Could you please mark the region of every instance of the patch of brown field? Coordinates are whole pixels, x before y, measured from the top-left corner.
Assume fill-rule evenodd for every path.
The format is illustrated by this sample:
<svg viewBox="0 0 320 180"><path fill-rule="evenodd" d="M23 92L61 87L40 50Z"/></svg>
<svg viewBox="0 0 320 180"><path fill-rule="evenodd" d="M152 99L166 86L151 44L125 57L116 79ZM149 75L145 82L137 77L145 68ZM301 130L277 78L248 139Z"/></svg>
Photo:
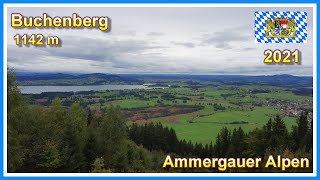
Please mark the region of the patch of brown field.
<svg viewBox="0 0 320 180"><path fill-rule="evenodd" d="M184 115L173 115L171 116L162 117L161 119L162 121L174 123L178 123L178 119L182 117Z"/></svg>
<svg viewBox="0 0 320 180"><path fill-rule="evenodd" d="M218 100L214 99L210 99L205 101L215 103L221 103L225 101L223 100Z"/></svg>
<svg viewBox="0 0 320 180"><path fill-rule="evenodd" d="M201 96L188 96L188 98L189 98L193 101L205 101L205 99L200 99Z"/></svg>
<svg viewBox="0 0 320 180"><path fill-rule="evenodd" d="M136 122L134 121L146 120L154 118L163 117L170 117L176 119L175 117L178 116L177 118L179 118L179 115L182 115L194 112L199 110L202 108L199 106L157 106L155 107L149 107L136 109L124 110L122 111L128 119L128 120L132 121Z"/></svg>
<svg viewBox="0 0 320 180"><path fill-rule="evenodd" d="M174 106L166 107L161 107L157 106L155 107L149 107L145 109L145 111L150 110L150 111L159 112L165 110L169 110L167 111L173 112L177 111L182 108L178 108Z"/></svg>
<svg viewBox="0 0 320 180"><path fill-rule="evenodd" d="M139 120L134 121L134 123L140 124L144 124L150 122L144 119L141 119Z"/></svg>
<svg viewBox="0 0 320 180"><path fill-rule="evenodd" d="M42 98L44 99L35 99L34 101L38 103L43 103L48 101L48 99L46 98Z"/></svg>

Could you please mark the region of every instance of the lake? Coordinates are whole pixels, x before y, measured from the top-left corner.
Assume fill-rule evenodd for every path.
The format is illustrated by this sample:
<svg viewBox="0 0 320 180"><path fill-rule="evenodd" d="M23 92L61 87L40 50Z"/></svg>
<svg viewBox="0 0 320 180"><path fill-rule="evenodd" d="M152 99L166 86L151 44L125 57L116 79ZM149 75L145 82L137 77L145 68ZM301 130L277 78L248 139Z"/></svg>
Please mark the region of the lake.
<svg viewBox="0 0 320 180"><path fill-rule="evenodd" d="M88 85L86 86L18 86L22 94L40 94L43 92L70 92L89 91L95 91L114 90L119 90L138 89L149 89L151 88L145 85Z"/></svg>

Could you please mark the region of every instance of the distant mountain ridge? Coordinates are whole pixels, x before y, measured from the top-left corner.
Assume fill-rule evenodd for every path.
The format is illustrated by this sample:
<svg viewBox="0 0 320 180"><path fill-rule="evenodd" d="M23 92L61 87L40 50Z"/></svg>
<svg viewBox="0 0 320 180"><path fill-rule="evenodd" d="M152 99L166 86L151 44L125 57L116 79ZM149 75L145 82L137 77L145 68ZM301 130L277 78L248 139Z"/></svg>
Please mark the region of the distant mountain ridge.
<svg viewBox="0 0 320 180"><path fill-rule="evenodd" d="M309 87L313 87L313 76L296 76L287 74L273 75L260 75L256 76L240 75L202 75L182 74L184 75L178 74L122 74L118 76L124 77L137 78L142 78L163 79L189 80L191 81L198 80L202 81L219 82L224 84L237 85L247 85L251 84L266 85L294 88Z"/></svg>
<svg viewBox="0 0 320 180"><path fill-rule="evenodd" d="M85 74L76 74L58 73L37 73L23 74L17 73L16 78L18 81L33 80L42 80L61 79L77 79L93 77L96 78L104 78L117 77L116 75L99 73Z"/></svg>
<svg viewBox="0 0 320 180"><path fill-rule="evenodd" d="M21 73L23 74L17 73L16 78L17 82L21 85L92 85L115 84L143 84L143 81L128 77L121 77L117 75L109 74L98 73L86 74L77 74L55 73L28 73L30 74Z"/></svg>
<svg viewBox="0 0 320 180"><path fill-rule="evenodd" d="M204 81L217 82L225 84L236 85L246 85L250 84L269 85L275 86L295 88L308 87L313 87L313 77L303 76L295 76L286 74L274 75L261 75L257 76L235 75L203 75L181 74L106 74L102 73L80 74L56 73L16 73L16 79L20 85L92 85L115 84L141 84L145 83L144 78L154 79L154 81L163 80L190 81Z"/></svg>

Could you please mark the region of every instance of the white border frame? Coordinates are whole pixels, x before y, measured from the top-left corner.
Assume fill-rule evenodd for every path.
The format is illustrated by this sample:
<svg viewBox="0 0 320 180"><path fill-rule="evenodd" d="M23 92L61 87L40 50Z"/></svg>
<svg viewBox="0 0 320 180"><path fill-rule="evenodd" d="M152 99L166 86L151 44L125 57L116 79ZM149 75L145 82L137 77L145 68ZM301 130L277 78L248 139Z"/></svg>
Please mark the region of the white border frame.
<svg viewBox="0 0 320 180"><path fill-rule="evenodd" d="M3 38L4 42L3 47L3 82L3 89L4 87L3 96L3 168L4 176L7 177L272 177L313 177L317 176L317 103L317 99L316 95L317 89L317 37L317 3L308 3L302 4L298 3L286 4L267 3L247 4L243 3L223 4L214 4L210 3L196 4L191 3L187 4L170 4L166 3L148 4L133 4L129 3L123 4L115 3L107 4L103 3L91 4L87 3L79 4L66 3L54 4L40 4L42 3L28 4L22 3L18 4L4 3L3 10L4 25L3 28ZM313 83L313 173L8 173L7 170L7 39L8 41L7 32L7 9L10 7L89 7L162 7L194 7L198 8L205 7L255 7L259 8L268 7L308 7L313 9Z"/></svg>

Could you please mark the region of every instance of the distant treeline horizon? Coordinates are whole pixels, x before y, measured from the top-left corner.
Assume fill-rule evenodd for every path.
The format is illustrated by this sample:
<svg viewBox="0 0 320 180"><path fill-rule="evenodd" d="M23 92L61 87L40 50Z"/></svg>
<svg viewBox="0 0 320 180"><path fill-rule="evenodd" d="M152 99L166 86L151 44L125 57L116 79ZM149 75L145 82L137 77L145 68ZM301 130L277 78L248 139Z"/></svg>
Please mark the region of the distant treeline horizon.
<svg viewBox="0 0 320 180"><path fill-rule="evenodd" d="M41 75L46 74L50 75L55 74L59 74L78 75L99 74L111 75L115 75L134 76L183 76L265 76L286 76L305 77L313 77L313 75L298 75L285 73L265 74L249 74L251 73L245 74L247 73L239 74L235 74L229 73L231 74L226 73L222 74L218 73L172 73L142 73L144 72L138 73L117 73L97 72L85 72L87 73L80 72L56 71L49 72L37 71L21 71L15 70L15 72L16 76L37 75Z"/></svg>

